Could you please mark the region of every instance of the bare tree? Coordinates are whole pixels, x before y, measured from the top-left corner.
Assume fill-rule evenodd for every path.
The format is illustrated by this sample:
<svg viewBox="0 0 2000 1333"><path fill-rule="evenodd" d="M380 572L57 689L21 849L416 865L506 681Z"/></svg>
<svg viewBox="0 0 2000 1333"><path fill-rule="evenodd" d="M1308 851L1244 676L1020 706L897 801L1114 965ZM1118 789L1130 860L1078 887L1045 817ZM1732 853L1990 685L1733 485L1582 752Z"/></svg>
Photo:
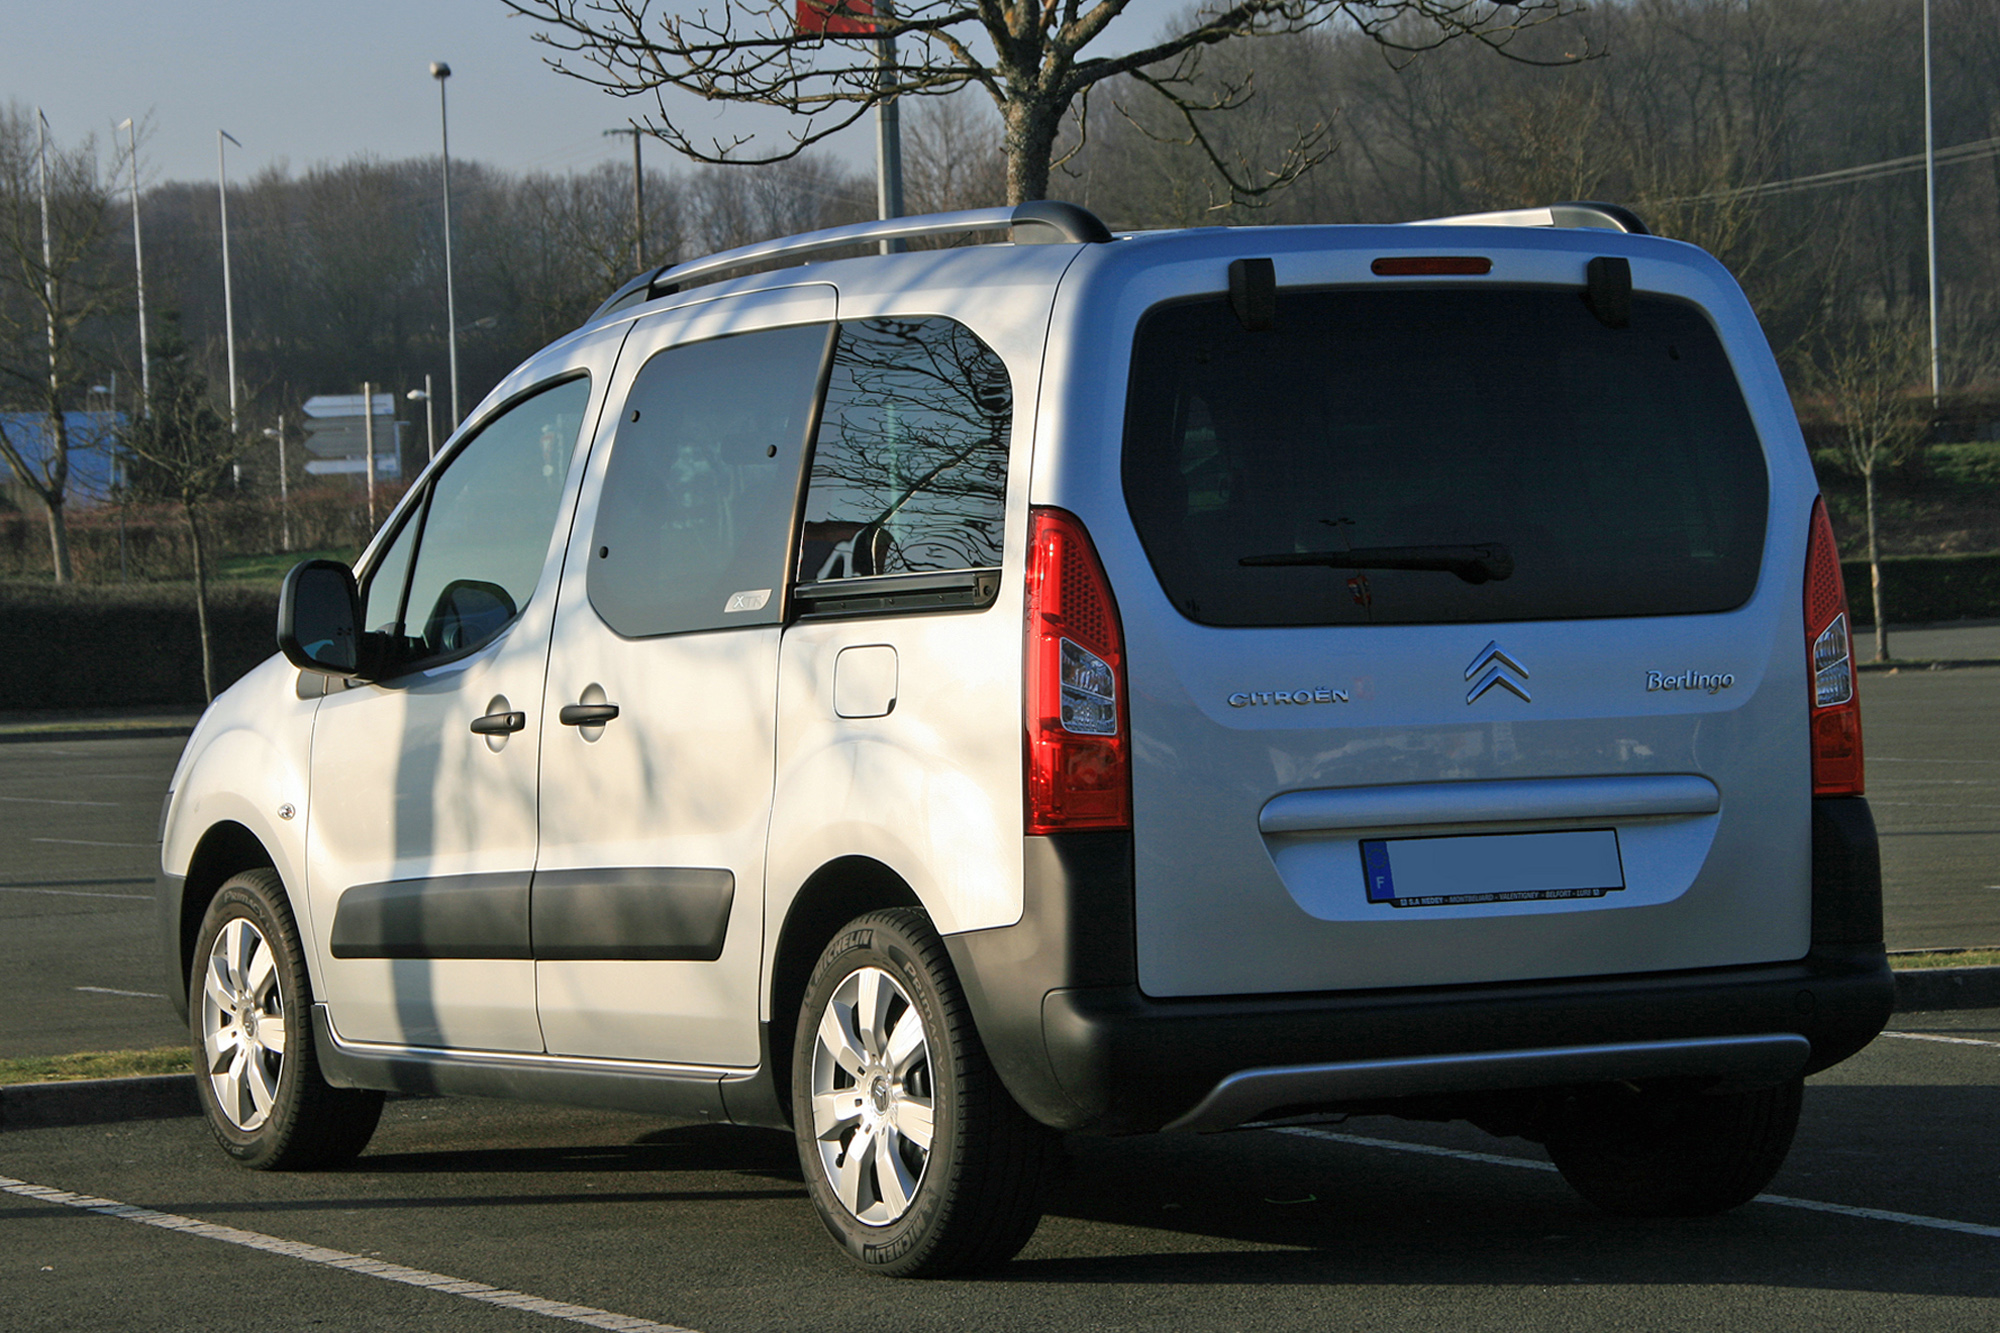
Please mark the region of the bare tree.
<svg viewBox="0 0 2000 1333"><path fill-rule="evenodd" d="M1006 197L1005 166L998 123L976 103L960 98L944 98L923 102L921 111L904 121L904 175L907 198L914 213L946 212L996 205Z"/></svg>
<svg viewBox="0 0 2000 1333"><path fill-rule="evenodd" d="M1926 439L1929 427L1926 336L1912 321L1885 321L1832 341L1820 356L1807 364L1806 381L1811 391L1825 399L1827 411L1838 430L1840 464L1863 482L1876 661L1888 661L1889 653L1881 575L1877 517L1877 473L1908 458Z"/></svg>
<svg viewBox="0 0 2000 1333"><path fill-rule="evenodd" d="M202 519L205 506L214 498L237 460L249 449L253 436L233 431L212 400L206 378L190 367L176 318L170 312L153 347L153 393L146 413L126 429L121 443L132 459L131 480L133 490L171 501L179 507L189 535L205 696L212 701L216 693L213 646L208 603L208 571Z"/></svg>
<svg viewBox="0 0 2000 1333"><path fill-rule="evenodd" d="M65 517L72 445L67 413L84 395L98 367L81 337L87 325L124 301L123 282L107 275L102 262L113 223L91 140L69 150L46 142L46 127L16 104L0 114L0 382L14 399L29 405L47 422L34 452L0 428L0 456L46 511L55 582L68 583L74 578Z"/></svg>
<svg viewBox="0 0 2000 1333"><path fill-rule="evenodd" d="M1101 55L1107 30L1124 19L1134 0L806 0L825 22L800 25L796 0L721 0L718 7L655 13L654 0L504 0L512 10L544 26L535 37L559 53L549 62L560 72L622 96L653 97L656 112L639 121L672 147L697 161L749 163L783 160L845 128L880 103L902 97L943 95L976 86L992 100L1003 122L1009 203L1044 198L1064 121L1104 81L1129 76L1165 100L1236 193L1255 195L1283 181L1253 184L1208 139L1202 115L1240 106L1252 90L1245 80L1200 86L1202 51L1240 39L1300 33L1343 20L1385 49L1423 51L1463 36L1503 50L1518 32L1571 10L1571 0L1217 0L1181 13L1150 39ZM747 153L752 135L698 140L669 106L672 93L779 108L800 117L768 151ZM1284 160L1295 171L1316 153L1317 137L1295 145Z"/></svg>

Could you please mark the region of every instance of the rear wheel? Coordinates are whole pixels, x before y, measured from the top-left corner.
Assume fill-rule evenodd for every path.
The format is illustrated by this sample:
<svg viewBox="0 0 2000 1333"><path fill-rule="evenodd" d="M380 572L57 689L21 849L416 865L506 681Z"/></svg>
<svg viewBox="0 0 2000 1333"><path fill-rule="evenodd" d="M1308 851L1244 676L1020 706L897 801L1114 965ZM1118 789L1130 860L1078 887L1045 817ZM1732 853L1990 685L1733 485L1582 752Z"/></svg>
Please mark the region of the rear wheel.
<svg viewBox="0 0 2000 1333"><path fill-rule="evenodd" d="M200 1100L218 1142L238 1163L258 1169L302 1169L340 1164L359 1154L372 1136L384 1102L381 1091L335 1089L322 1078L313 1044L309 982L295 922L276 871L260 868L227 880L209 906L198 938L190 989L190 1018Z"/></svg>
<svg viewBox="0 0 2000 1333"><path fill-rule="evenodd" d="M825 1225L856 1264L892 1276L941 1276L998 1264L1018 1252L1039 1223L1039 1185L1053 1135L1019 1110L990 1066L941 942L920 910L898 909L859 917L825 949L806 990L794 1049L792 1103L796 1137L809 1192Z"/></svg>
<svg viewBox="0 0 2000 1333"><path fill-rule="evenodd" d="M1801 1111L1803 1079L1798 1077L1775 1087L1742 1093L1708 1094L1661 1090L1615 1091L1580 1099L1567 1108L1547 1142L1548 1154L1565 1179L1587 1200L1611 1213L1628 1216L1704 1216L1725 1211L1753 1199L1773 1178L1788 1153Z"/></svg>

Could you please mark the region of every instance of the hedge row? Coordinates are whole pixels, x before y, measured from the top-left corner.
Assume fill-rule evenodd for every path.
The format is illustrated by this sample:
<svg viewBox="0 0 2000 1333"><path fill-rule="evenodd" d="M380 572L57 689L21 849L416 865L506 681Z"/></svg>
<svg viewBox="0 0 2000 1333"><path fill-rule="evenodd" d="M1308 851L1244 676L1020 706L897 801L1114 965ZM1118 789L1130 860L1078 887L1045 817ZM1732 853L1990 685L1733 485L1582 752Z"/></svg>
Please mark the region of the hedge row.
<svg viewBox="0 0 2000 1333"><path fill-rule="evenodd" d="M0 581L0 711L198 705L204 701L200 645L192 584L75 585L63 589L44 583ZM209 604L219 690L275 651L276 588L227 584L211 588Z"/></svg>
<svg viewBox="0 0 2000 1333"><path fill-rule="evenodd" d="M0 711L201 704L203 698L197 625L191 584L77 585L63 590L42 582L0 581ZM1882 561L1885 595L1892 622L1903 624L2000 617L2000 554L1887 557ZM274 651L275 588L224 583L210 590L219 688L233 681ZM1848 561L1843 568L1856 624L1873 625L1867 562Z"/></svg>
<svg viewBox="0 0 2000 1333"><path fill-rule="evenodd" d="M1915 624L2000 617L2000 553L1884 557L1881 562L1885 610L1890 624ZM1873 626L1869 565L1863 560L1843 561L1843 573L1854 623Z"/></svg>
<svg viewBox="0 0 2000 1333"><path fill-rule="evenodd" d="M370 534L365 494L345 487L313 487L295 493L284 507L273 497L223 498L203 509L205 543L210 560L288 550L361 549ZM192 568L185 517L171 504L74 505L67 511L67 528L73 572L84 583L186 579ZM52 569L46 516L32 504L17 512L0 512L0 579L48 579ZM402 489L385 486L377 489L377 516L387 516Z"/></svg>

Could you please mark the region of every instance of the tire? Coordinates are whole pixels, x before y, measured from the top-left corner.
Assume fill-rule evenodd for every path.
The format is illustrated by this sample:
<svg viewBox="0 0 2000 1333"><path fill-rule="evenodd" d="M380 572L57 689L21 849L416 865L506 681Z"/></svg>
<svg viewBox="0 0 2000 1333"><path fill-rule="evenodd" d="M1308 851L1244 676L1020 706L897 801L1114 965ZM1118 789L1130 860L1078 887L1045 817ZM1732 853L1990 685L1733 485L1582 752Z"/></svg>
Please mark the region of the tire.
<svg viewBox="0 0 2000 1333"><path fill-rule="evenodd" d="M243 1166L263 1170L311 1169L348 1162L364 1149L379 1121L384 1095L378 1091L335 1089L324 1080L315 1053L309 980L294 918L278 874L269 868L244 872L226 882L209 905L198 938L190 984L190 1023L199 1097L211 1128L224 1151Z"/></svg>
<svg viewBox="0 0 2000 1333"><path fill-rule="evenodd" d="M920 910L899 909L866 915L849 924L822 954L807 986L794 1045L791 1094L795 1135L808 1191L824 1224L853 1262L870 1271L900 1277L937 1277L985 1268L1007 1261L1026 1243L1040 1220L1039 1190L1055 1136L1021 1111L998 1079L984 1052L942 943Z"/></svg>
<svg viewBox="0 0 2000 1333"><path fill-rule="evenodd" d="M1564 1178L1584 1198L1609 1213L1634 1217L1690 1217L1717 1214L1747 1202L1763 1190L1783 1163L1795 1133L1802 1102L1802 1077L1777 1086L1745 1093L1711 1094L1653 1090L1610 1092L1572 1103L1547 1141L1548 1154Z"/></svg>

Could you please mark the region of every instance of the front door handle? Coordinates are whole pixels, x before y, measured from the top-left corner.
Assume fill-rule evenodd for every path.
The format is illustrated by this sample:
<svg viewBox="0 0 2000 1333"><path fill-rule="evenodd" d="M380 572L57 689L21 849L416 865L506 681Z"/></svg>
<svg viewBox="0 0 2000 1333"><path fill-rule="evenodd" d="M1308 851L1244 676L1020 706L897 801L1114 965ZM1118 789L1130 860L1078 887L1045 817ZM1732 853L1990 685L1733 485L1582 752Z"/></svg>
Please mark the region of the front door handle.
<svg viewBox="0 0 2000 1333"><path fill-rule="evenodd" d="M565 726L599 726L619 716L619 706L612 703L599 703L587 704L566 704L559 710L559 721Z"/></svg>
<svg viewBox="0 0 2000 1333"><path fill-rule="evenodd" d="M506 735L523 730L526 725L525 713L520 711L492 712L474 719L470 724L470 730L477 735Z"/></svg>

